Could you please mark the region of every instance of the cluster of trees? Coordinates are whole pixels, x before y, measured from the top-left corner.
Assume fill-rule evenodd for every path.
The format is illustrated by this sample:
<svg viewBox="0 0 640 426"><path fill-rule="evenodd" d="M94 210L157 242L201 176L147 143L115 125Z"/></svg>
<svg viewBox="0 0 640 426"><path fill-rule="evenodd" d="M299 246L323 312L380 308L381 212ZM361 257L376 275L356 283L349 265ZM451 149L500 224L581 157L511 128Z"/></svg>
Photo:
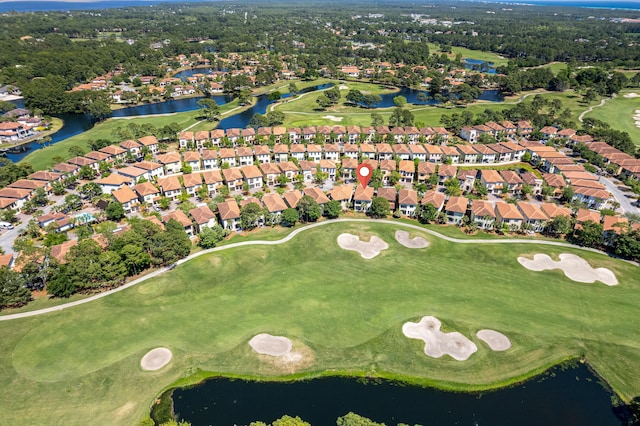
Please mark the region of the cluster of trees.
<svg viewBox="0 0 640 426"><path fill-rule="evenodd" d="M491 121L498 122L506 120L514 122L521 120L525 120L530 122L534 128L539 129L545 126L557 126L561 128L575 128L576 124L570 110L564 106L561 100L557 99L550 100L540 95L535 95L531 101L524 101L510 108L507 108L501 111L486 109L481 113L475 114L471 111L466 110L460 113L455 113L448 115L443 115L440 121L443 126L457 133L464 126L470 126L482 124ZM533 138L542 136L534 134Z"/></svg>
<svg viewBox="0 0 640 426"><path fill-rule="evenodd" d="M0 189L5 187L10 184L20 179L25 178L29 175L33 173L34 171L31 165L27 163L22 163L16 164L5 158L0 158Z"/></svg>
<svg viewBox="0 0 640 426"><path fill-rule="evenodd" d="M337 87L333 87L327 90L325 90L316 100L317 105L318 103L319 108L323 110L337 103L341 96L340 91Z"/></svg>
<svg viewBox="0 0 640 426"><path fill-rule="evenodd" d="M158 225L146 220L131 218L129 221L130 229L117 235L113 233L116 226L114 222L108 222L98 225L98 233L92 239L92 229L88 227L88 233L79 233L79 243L71 248L62 264L49 255L48 246L37 247L25 239L18 239L15 244L15 248L21 251L26 258L19 273L5 268L0 269L0 283L4 283L0 292L0 308L23 305L31 299L30 290L46 288L48 293L57 297L68 297L74 293L114 287L123 283L126 277L136 275L153 266L167 265L187 256L191 249L191 242L182 225L174 220L167 221L164 231Z"/></svg>
<svg viewBox="0 0 640 426"><path fill-rule="evenodd" d="M515 8L505 20L504 13L498 6L489 6L496 14L486 14L486 7L468 4L463 8L430 11L431 18L438 20L460 20L455 30L438 31L439 25L422 26L410 16L416 11L409 5L377 5L378 18L351 19L355 16L370 14L365 2L337 8L271 4L234 5L234 14L225 13L219 5L163 5L156 8L129 8L126 12L116 9L102 10L99 17L90 14L76 15L72 20L63 12L15 14L0 17L0 23L11 29L0 37L0 84L14 84L22 89L28 107L41 109L47 114L70 112L90 113L97 121L109 115L109 100L102 91L68 92L73 86L117 69L122 71L113 81L128 81L144 90L136 76L145 75L162 77L169 68L178 68L175 55L197 53L208 59L216 70L240 68L245 62L224 59L232 51L261 59L254 78L256 85L272 84L285 64L289 69L305 68L304 77L315 78L321 68L338 77L339 67L346 64L367 67L378 61L404 64L393 74L377 70L373 78L384 83L417 86L425 77L431 77L432 95L442 94L442 76L435 68L455 69L464 66L461 55L432 54L426 42L438 43L443 51L451 51L451 45L496 52L515 59L497 71L508 75L500 80L500 87L506 92L545 87L558 91L575 86L584 87L602 95L616 92L627 82L622 73L608 73L605 68L639 66L640 61L630 48L636 28L629 24L575 19L585 12L578 9L573 15L554 14L552 8L540 8L535 16ZM570 70L554 76L548 68L521 69L555 60L573 63L595 63L603 67L580 69L573 78ZM255 85L245 74L225 79L224 90L241 98L241 104L246 104L251 96L247 89ZM459 100L467 102L477 97L469 87L457 88ZM325 109L335 101L328 92L317 101ZM356 103L373 105L376 100L366 97ZM367 48L353 49L353 43L370 44ZM105 37L102 30L112 27L111 36ZM119 42L125 38L135 40L132 44ZM189 43L191 39L209 43ZM33 38L19 39L27 33ZM626 12L616 11L617 18ZM252 18L246 22L244 12Z"/></svg>
<svg viewBox="0 0 640 426"><path fill-rule="evenodd" d="M368 418L352 412L350 412L340 417L336 421L337 426L385 426L385 424L376 422ZM252 422L249 426L310 426L310 424L297 416L293 417L286 415L276 420L269 425L261 421ZM403 423L398 423L398 426L409 426Z"/></svg>
<svg viewBox="0 0 640 426"><path fill-rule="evenodd" d="M283 112L272 110L265 114L257 113L253 115L249 122L249 127L256 129L260 127L269 127L276 126L280 125L284 123L285 116Z"/></svg>

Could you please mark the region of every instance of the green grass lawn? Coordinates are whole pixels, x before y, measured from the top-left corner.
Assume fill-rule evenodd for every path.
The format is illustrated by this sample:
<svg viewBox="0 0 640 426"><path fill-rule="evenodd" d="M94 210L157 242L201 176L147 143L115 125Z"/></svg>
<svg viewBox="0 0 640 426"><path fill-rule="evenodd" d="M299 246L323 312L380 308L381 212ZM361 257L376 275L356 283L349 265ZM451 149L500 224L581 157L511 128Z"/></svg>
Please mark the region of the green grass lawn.
<svg viewBox="0 0 640 426"><path fill-rule="evenodd" d="M495 67L505 65L508 63L508 58L505 58L496 53L476 50L466 49L468 48L453 46L452 51L453 55L461 54L463 58L472 59L478 60L486 62L492 62ZM428 43L430 49L430 53L442 54L438 45L433 43Z"/></svg>
<svg viewBox="0 0 640 426"><path fill-rule="evenodd" d="M640 90L625 90L618 94L616 98L606 101L604 106L595 108L589 113L585 115L585 118L595 118L609 123L612 128L626 132L630 135L632 140L636 145L640 145L640 129L635 125L635 121L632 117L636 115L635 111L640 109L640 98L625 98L623 94L630 93L636 93L640 94Z"/></svg>
<svg viewBox="0 0 640 426"><path fill-rule="evenodd" d="M214 374L277 379L338 373L400 378L448 389L469 390L506 385L568 358L583 356L626 401L640 394L640 331L634 322L640 297L636 266L590 252L531 244L454 244L417 231L410 231L431 241L431 246L421 250L403 248L392 236L401 225L370 223L334 223L304 232L284 245L239 247L199 257L159 277L94 302L52 314L0 323L0 398L3 402L3 422L10 424L131 424L148 414L151 403L160 392L178 382L184 384ZM475 341L479 349L468 361L458 362L446 356L435 360L424 355L422 342L405 338L400 330L404 321L417 321L422 315L434 315L442 321L444 331L458 331ZM548 253L553 256L563 252L577 253L596 267L606 267L615 272L621 284L617 287L571 282L559 271L531 272L516 263L518 254ZM268 357L257 356L246 343L255 335L262 332L288 336L305 358L298 366L282 365ZM335 238L344 231L367 237L378 234L390 247L373 260L364 260L357 253L340 249ZM138 363L147 350L164 345L174 353L170 364L157 372L143 372ZM513 348L505 352L493 352L474 335L481 328L496 329L511 338Z"/></svg>

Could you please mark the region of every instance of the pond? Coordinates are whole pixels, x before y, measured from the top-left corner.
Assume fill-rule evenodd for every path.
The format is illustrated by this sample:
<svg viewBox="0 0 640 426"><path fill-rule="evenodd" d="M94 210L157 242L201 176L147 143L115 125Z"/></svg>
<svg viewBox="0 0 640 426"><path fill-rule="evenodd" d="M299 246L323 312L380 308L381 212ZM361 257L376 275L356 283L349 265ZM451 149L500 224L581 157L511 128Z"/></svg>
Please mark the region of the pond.
<svg viewBox="0 0 640 426"><path fill-rule="evenodd" d="M174 113L197 110L197 102L203 97L192 97L128 107L113 111L112 117L132 117L148 115ZM89 130L93 124L88 114L64 114L59 116L64 122L62 129L52 135L50 144L56 143ZM252 107L240 113L224 118L218 123L218 128L225 130L232 128L243 128L247 127L252 116L257 113L265 114L268 106L271 102L264 94L256 97L256 102ZM382 101L372 108L394 107L393 98L400 95L407 98L408 103L413 104L433 105L438 103L431 98L426 104L418 101L417 96L422 91L404 87L398 91L381 95ZM25 151L17 153L7 153L6 157L14 162L20 161L32 151L41 148L37 142L32 142L22 146ZM484 90L479 99L494 102L500 102L504 99L498 90ZM324 84L303 89L299 93L305 93L324 89L332 86L332 84ZM232 99L227 95L217 95L212 97L220 106L227 103ZM185 74L189 71L203 71L200 69L183 71ZM167 123L171 123L171 117L167 117ZM288 93L283 95L283 98L290 97Z"/></svg>
<svg viewBox="0 0 640 426"><path fill-rule="evenodd" d="M194 425L245 425L257 420L269 423L283 415L298 416L313 425L335 425L337 418L351 411L391 426L400 423L425 425L430 424L494 425L499 424L576 425L611 425L632 424L630 410L625 406L612 406L612 395L585 365L562 368L557 367L540 377L517 386L480 394L444 392L435 389L401 385L386 381L367 381L345 378L327 378L286 383L257 382L223 379L212 379L201 385L187 389L176 389L173 394L174 408L180 419L188 421Z"/></svg>

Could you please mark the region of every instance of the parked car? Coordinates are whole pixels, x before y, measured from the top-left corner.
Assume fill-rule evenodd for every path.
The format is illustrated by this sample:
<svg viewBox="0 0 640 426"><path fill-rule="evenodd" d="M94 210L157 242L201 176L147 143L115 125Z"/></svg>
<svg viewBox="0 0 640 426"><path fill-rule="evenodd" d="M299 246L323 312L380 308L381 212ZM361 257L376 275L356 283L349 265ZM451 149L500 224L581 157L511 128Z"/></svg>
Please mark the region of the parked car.
<svg viewBox="0 0 640 426"><path fill-rule="evenodd" d="M14 229L14 225L8 222L2 221L0 221L0 229Z"/></svg>

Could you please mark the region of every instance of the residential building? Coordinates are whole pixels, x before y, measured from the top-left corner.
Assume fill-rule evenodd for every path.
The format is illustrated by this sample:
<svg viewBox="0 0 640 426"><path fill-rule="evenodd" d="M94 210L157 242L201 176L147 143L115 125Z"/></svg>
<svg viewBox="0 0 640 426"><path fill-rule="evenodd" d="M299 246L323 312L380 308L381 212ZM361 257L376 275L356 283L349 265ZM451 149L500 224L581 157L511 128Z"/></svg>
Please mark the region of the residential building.
<svg viewBox="0 0 640 426"><path fill-rule="evenodd" d="M489 230L493 229L496 220L496 216L494 206L490 202L482 200L472 200L471 213L470 218L472 222L476 223L479 229Z"/></svg>
<svg viewBox="0 0 640 426"><path fill-rule="evenodd" d="M122 204L123 209L126 213L130 213L134 211L138 210L139 202L137 194L133 190L127 186L125 186L113 191L111 193L115 200Z"/></svg>
<svg viewBox="0 0 640 426"><path fill-rule="evenodd" d="M233 198L224 202L218 204L218 210L220 222L222 227L229 230L234 231L240 231L240 209L237 203Z"/></svg>
<svg viewBox="0 0 640 426"><path fill-rule="evenodd" d="M497 227L511 231L519 230L521 227L524 219L522 215L516 206L512 204L503 202L499 202L495 204L496 224Z"/></svg>
<svg viewBox="0 0 640 426"><path fill-rule="evenodd" d="M200 232L205 228L211 228L217 225L217 221L215 215L206 204L196 208L189 211L189 213L193 219L194 222L196 223L197 231Z"/></svg>
<svg viewBox="0 0 640 426"><path fill-rule="evenodd" d="M468 207L469 201L466 197L456 196L451 196L447 201L444 209L446 216L448 224L462 225L463 221L463 218L465 215Z"/></svg>
<svg viewBox="0 0 640 426"><path fill-rule="evenodd" d="M398 202L400 211L404 216L411 217L415 217L416 210L418 203L418 196L416 191L411 189L401 189L398 193Z"/></svg>

